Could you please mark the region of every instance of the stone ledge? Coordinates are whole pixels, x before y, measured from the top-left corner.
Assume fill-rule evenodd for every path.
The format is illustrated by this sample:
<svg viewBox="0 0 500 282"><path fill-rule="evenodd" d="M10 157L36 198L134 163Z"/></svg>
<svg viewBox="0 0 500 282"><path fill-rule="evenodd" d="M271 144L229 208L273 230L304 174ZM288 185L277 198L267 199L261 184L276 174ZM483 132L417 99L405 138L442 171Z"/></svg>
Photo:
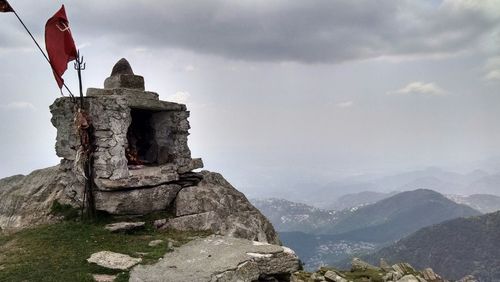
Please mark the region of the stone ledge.
<svg viewBox="0 0 500 282"><path fill-rule="evenodd" d="M156 211L164 211L172 204L177 194L182 186L170 184L172 185L161 185L156 187L139 189L114 191L94 191L96 210L105 211L112 214L127 215L132 215L147 214Z"/></svg>
<svg viewBox="0 0 500 282"><path fill-rule="evenodd" d="M122 179L115 180L96 178L95 183L101 191L109 191L125 189L132 189L136 188L157 186L163 184L179 180L179 176L176 171L176 167L172 164L166 164L166 165L146 167L134 170L129 170L129 177Z"/></svg>

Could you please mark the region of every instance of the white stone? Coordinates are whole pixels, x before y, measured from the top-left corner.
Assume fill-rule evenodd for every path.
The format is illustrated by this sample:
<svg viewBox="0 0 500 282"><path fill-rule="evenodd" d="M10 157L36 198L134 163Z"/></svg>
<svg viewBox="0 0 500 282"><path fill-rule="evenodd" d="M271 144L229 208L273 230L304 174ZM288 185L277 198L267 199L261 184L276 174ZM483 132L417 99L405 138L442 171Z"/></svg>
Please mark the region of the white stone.
<svg viewBox="0 0 500 282"><path fill-rule="evenodd" d="M92 254L90 258L86 259L90 263L94 263L98 265L106 268L122 270L126 270L137 264L143 260L140 258L134 258L127 255L108 251L102 251L97 253Z"/></svg>

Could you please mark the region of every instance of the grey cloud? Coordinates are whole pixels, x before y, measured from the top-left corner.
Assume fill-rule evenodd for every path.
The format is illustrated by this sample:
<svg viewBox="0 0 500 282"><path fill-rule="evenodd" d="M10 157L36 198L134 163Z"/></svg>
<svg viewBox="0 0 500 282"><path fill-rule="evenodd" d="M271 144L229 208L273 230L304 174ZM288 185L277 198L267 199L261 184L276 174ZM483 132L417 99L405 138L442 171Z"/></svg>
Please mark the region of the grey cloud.
<svg viewBox="0 0 500 282"><path fill-rule="evenodd" d="M262 61L294 61L310 63L326 62L335 63L345 61L383 56L428 55L451 54L469 49L483 36L487 36L498 27L498 17L487 12L486 8L468 6L459 1L455 2L445 1L437 6L425 1L370 1L337 0L336 1L173 1L123 2L111 5L89 1L79 5L82 12L74 15L88 33L107 37L126 45L180 48L200 53L213 54L234 59ZM115 17L109 18L109 10L114 10Z"/></svg>
<svg viewBox="0 0 500 282"><path fill-rule="evenodd" d="M332 63L383 56L402 56L451 54L475 47L481 37L489 36L491 32L499 28L500 13L489 13L484 0L474 7L461 0L437 2L417 0L383 0L379 1L365 0L272 1L258 0L228 1L221 0L205 1L200 0L144 1L131 1L107 2L92 0L88 1L67 1L67 10L75 34L79 35L79 40L87 42L97 38L104 38L120 46L132 47L145 46L149 48L178 48L204 54L211 54L233 59L253 61L292 61L310 63ZM28 24L39 27L34 32L42 32L45 21L58 7L45 3L39 8L47 13L34 14L28 6L20 7L27 12ZM0 48L10 43L0 38Z"/></svg>

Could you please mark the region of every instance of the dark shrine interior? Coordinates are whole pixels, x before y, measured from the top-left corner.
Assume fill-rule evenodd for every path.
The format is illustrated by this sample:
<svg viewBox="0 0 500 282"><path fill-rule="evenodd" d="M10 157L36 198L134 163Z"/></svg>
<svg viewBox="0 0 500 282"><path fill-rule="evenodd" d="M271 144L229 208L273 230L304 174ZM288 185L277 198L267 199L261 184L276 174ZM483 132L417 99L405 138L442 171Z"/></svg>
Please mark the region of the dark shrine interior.
<svg viewBox="0 0 500 282"><path fill-rule="evenodd" d="M131 109L131 114L132 120L127 132L128 146L126 154L129 165L153 165L157 164L157 152L155 141L155 133L152 125L152 121L151 117L154 112L140 109Z"/></svg>

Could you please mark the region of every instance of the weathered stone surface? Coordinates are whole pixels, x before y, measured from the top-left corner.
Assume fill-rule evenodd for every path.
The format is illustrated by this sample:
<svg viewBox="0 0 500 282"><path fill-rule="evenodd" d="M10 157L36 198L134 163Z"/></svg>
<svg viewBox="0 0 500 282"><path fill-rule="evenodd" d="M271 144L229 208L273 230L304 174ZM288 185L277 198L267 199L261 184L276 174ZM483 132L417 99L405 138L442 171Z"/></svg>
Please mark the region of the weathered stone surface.
<svg viewBox="0 0 500 282"><path fill-rule="evenodd" d="M114 232L126 232L134 230L143 229L145 226L145 222L117 222L119 223L106 224L104 228L109 231Z"/></svg>
<svg viewBox="0 0 500 282"><path fill-rule="evenodd" d="M119 74L121 75L112 76L106 79L104 83L104 88L107 89L121 88L134 89L144 90L145 88L144 78L142 76L127 74Z"/></svg>
<svg viewBox="0 0 500 282"><path fill-rule="evenodd" d="M386 259L380 258L380 263L379 261L380 268L386 271L391 271L393 270L391 266L384 260Z"/></svg>
<svg viewBox="0 0 500 282"><path fill-rule="evenodd" d="M349 280L347 280L339 275L339 274L333 271L327 271L324 276L325 277L327 281L338 282L346 282Z"/></svg>
<svg viewBox="0 0 500 282"><path fill-rule="evenodd" d="M366 262L365 262L358 258L353 258L352 262L351 263L352 267L351 268L352 271L362 271L371 270L380 271L381 269Z"/></svg>
<svg viewBox="0 0 500 282"><path fill-rule="evenodd" d="M181 166L178 167L177 172L180 174L191 172L192 170L199 169L203 168L204 166L203 162L201 158L190 159L187 165Z"/></svg>
<svg viewBox="0 0 500 282"><path fill-rule="evenodd" d="M392 268L398 273L403 276L406 274L408 274L415 273L416 271L410 264L406 263L398 263L392 266Z"/></svg>
<svg viewBox="0 0 500 282"><path fill-rule="evenodd" d="M120 88L124 88L137 89L144 90L144 78L141 76L135 75L128 61L124 58L121 58L115 65L112 70L110 77L105 80L104 84L104 88L107 89Z"/></svg>
<svg viewBox="0 0 500 282"><path fill-rule="evenodd" d="M127 189L156 186L170 182L175 181L179 179L179 174L175 171L176 167L172 164L167 164L165 165L144 167L140 169L129 170L129 177L115 180L105 179L96 179L95 182L99 189L105 191L111 191L121 189Z"/></svg>
<svg viewBox="0 0 500 282"><path fill-rule="evenodd" d="M429 281L432 281L441 280L441 277L434 272L433 269L429 268L427 268L422 271L421 271L423 278Z"/></svg>
<svg viewBox="0 0 500 282"><path fill-rule="evenodd" d="M86 259L90 263L94 263L100 266L111 269L126 270L137 264L143 260L140 258L134 258L127 255L108 251L102 251L97 253L92 254L90 258Z"/></svg>
<svg viewBox="0 0 500 282"><path fill-rule="evenodd" d="M97 274L92 274L94 281L99 282L111 282L115 281L115 280L117 276L115 275Z"/></svg>
<svg viewBox="0 0 500 282"><path fill-rule="evenodd" d="M81 204L83 186L76 181L76 176L69 171L62 171L59 166L34 171L27 176L19 175L6 178L0 180L0 230L10 231L30 227L41 224L52 223L59 219L50 214L52 206L55 200L62 204L70 204L77 207Z"/></svg>
<svg viewBox="0 0 500 282"><path fill-rule="evenodd" d="M162 227L167 223L167 219L157 219L159 220L155 220L153 223L154 226L158 229Z"/></svg>
<svg viewBox="0 0 500 282"><path fill-rule="evenodd" d="M202 171L203 179L197 186L184 188L179 192L175 201L175 206L176 218L169 220L164 227L182 230L211 230L217 234L226 235L258 241L280 244L278 236L270 222L253 206L242 193L238 191L219 174L206 171Z"/></svg>
<svg viewBox="0 0 500 282"><path fill-rule="evenodd" d="M411 275L406 275L401 278L402 279L397 280L397 282L421 282L421 280L420 280L416 277L415 276L410 274Z"/></svg>
<svg viewBox="0 0 500 282"><path fill-rule="evenodd" d="M182 281L202 282L223 281L255 281L264 276L269 277L277 276L290 278L290 274L299 269L299 261L294 252L287 248L275 245L264 244L247 240L220 236L211 236L207 238L195 240L165 255L163 259L154 265L142 265L133 268L130 273L130 282L144 282L153 281L157 282Z"/></svg>
<svg viewBox="0 0 500 282"><path fill-rule="evenodd" d="M151 188L145 188L129 190L105 191L94 191L96 209L113 214L146 214L155 211L159 211L166 210L174 200L181 187L178 185L170 184L172 185L162 185Z"/></svg>
<svg viewBox="0 0 500 282"><path fill-rule="evenodd" d="M113 66L112 71L110 76L124 75L125 74L130 75L134 75L134 73L130 64L125 58L122 58Z"/></svg>

